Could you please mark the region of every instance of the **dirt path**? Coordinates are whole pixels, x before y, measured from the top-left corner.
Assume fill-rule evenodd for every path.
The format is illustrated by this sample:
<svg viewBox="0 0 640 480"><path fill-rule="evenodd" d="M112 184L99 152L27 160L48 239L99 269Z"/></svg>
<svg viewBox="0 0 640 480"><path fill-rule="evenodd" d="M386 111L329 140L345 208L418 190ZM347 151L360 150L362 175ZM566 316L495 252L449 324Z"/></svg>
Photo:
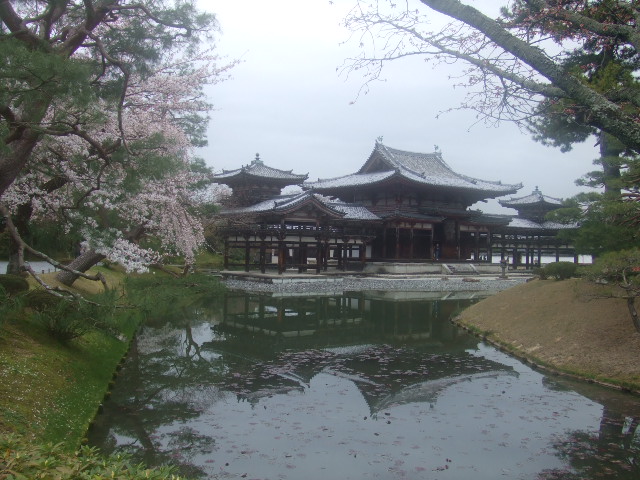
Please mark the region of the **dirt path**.
<svg viewBox="0 0 640 480"><path fill-rule="evenodd" d="M476 304L464 311L459 318L458 322L476 331L486 334L488 340L502 345L507 349L543 365L547 365L557 370L606 383L612 383L640 393L640 333L636 332L632 324L625 300L609 298L594 298L604 293L604 288L576 279L563 281L547 280L535 280L499 293Z"/></svg>

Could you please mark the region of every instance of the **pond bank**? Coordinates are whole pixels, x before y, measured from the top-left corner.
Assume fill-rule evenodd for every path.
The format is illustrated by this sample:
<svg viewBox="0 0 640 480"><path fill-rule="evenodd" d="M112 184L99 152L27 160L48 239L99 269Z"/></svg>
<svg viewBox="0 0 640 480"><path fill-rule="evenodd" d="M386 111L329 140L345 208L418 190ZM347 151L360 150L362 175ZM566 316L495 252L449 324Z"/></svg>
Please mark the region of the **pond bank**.
<svg viewBox="0 0 640 480"><path fill-rule="evenodd" d="M482 336L488 341L513 354L539 366L561 373L634 392L640 394L640 363L637 358L640 347L640 333L635 332L624 299L604 298L602 287L577 278L563 281L547 280L535 280L498 293L481 301L462 312L454 321L459 324Z"/></svg>
<svg viewBox="0 0 640 480"><path fill-rule="evenodd" d="M509 275L506 279L493 275L464 276L416 275L405 276L395 275L372 275L370 276L346 276L316 277L308 280L292 278L291 281L282 281L275 283L264 282L249 276L245 279L228 279L223 282L228 288L266 293L315 294L354 291L366 291L377 290L441 292L454 291L477 291L498 292L526 282L530 276L522 275ZM287 279L281 276L275 278Z"/></svg>

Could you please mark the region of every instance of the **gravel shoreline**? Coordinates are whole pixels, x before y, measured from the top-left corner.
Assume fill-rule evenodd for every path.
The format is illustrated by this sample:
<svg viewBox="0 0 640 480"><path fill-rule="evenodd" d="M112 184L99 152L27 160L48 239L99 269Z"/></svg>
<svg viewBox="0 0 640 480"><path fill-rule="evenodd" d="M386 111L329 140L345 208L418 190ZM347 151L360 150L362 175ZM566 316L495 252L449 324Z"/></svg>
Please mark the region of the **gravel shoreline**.
<svg viewBox="0 0 640 480"><path fill-rule="evenodd" d="M504 279L496 276L457 277L423 276L409 278L405 277L347 277L329 278L322 280L306 281L293 279L283 283L266 283L248 280L227 279L223 282L229 289L269 293L322 293L331 292L384 290L385 291L417 291L434 292L465 291L469 292L478 291L498 292L526 282L530 277L526 276L515 276Z"/></svg>

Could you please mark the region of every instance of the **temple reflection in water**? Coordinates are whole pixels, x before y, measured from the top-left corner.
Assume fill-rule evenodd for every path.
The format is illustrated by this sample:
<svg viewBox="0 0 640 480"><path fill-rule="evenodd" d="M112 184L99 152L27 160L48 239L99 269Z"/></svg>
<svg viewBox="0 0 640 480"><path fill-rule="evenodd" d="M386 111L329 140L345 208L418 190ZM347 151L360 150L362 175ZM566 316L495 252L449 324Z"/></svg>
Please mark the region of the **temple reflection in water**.
<svg viewBox="0 0 640 480"><path fill-rule="evenodd" d="M228 377L226 388L237 393L238 399L256 404L263 398L295 391L303 392L318 374L327 374L346 379L354 383L369 406L372 416L388 406L416 402L435 402L440 391L454 384L480 378L515 374L512 369L472 354L478 345L478 340L468 335L450 321L450 317L481 297L475 292L402 292L376 291L317 296L282 296L231 292L225 297L223 320L213 327L217 335L206 349L227 356L228 368L236 374Z"/></svg>
<svg viewBox="0 0 640 480"><path fill-rule="evenodd" d="M318 296L299 296L252 294L244 292L230 293L225 298L223 320L218 329L227 333L243 331L252 333L256 336L272 337L276 341L291 348L296 346L324 348L337 345L347 345L353 342L360 344L364 341L386 342L420 340L431 340L434 346L455 343L459 337L457 328L448 320L457 312L483 296L480 292L408 292L374 291Z"/></svg>

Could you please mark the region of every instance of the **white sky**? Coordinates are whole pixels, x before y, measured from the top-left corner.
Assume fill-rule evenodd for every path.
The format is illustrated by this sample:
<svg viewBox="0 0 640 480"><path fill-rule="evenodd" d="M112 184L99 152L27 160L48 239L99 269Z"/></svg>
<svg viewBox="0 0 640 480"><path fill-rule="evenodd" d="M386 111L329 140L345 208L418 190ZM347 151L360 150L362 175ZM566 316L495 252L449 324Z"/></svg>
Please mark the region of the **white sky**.
<svg viewBox="0 0 640 480"><path fill-rule="evenodd" d="M566 198L580 191L573 181L594 168L591 161L599 155L591 140L565 155L557 149L542 146L511 124L504 123L498 128L488 128L482 124L475 125L475 113L457 111L436 117L439 112L458 105L463 95L448 82L448 71L425 64L417 58L388 65L384 73L387 81L375 83L367 94L356 99L364 79L354 73L348 78L336 71L345 59L357 51L357 42L347 42L350 33L339 25L353 0L246 0L199 0L201 7L216 14L222 29L217 46L218 53L232 59L241 59L242 63L232 70L232 79L207 90L216 110L212 114L208 134L209 146L198 152L216 172L238 168L251 162L257 152L266 164L272 167L309 175L310 180L346 175L357 171L372 151L376 138L382 136L384 145L398 149L427 153L439 147L445 160L456 172L486 180L500 180L504 183L522 183L523 187L515 196L528 195L537 186L548 196ZM474 206L491 213L516 213L491 202Z"/></svg>

